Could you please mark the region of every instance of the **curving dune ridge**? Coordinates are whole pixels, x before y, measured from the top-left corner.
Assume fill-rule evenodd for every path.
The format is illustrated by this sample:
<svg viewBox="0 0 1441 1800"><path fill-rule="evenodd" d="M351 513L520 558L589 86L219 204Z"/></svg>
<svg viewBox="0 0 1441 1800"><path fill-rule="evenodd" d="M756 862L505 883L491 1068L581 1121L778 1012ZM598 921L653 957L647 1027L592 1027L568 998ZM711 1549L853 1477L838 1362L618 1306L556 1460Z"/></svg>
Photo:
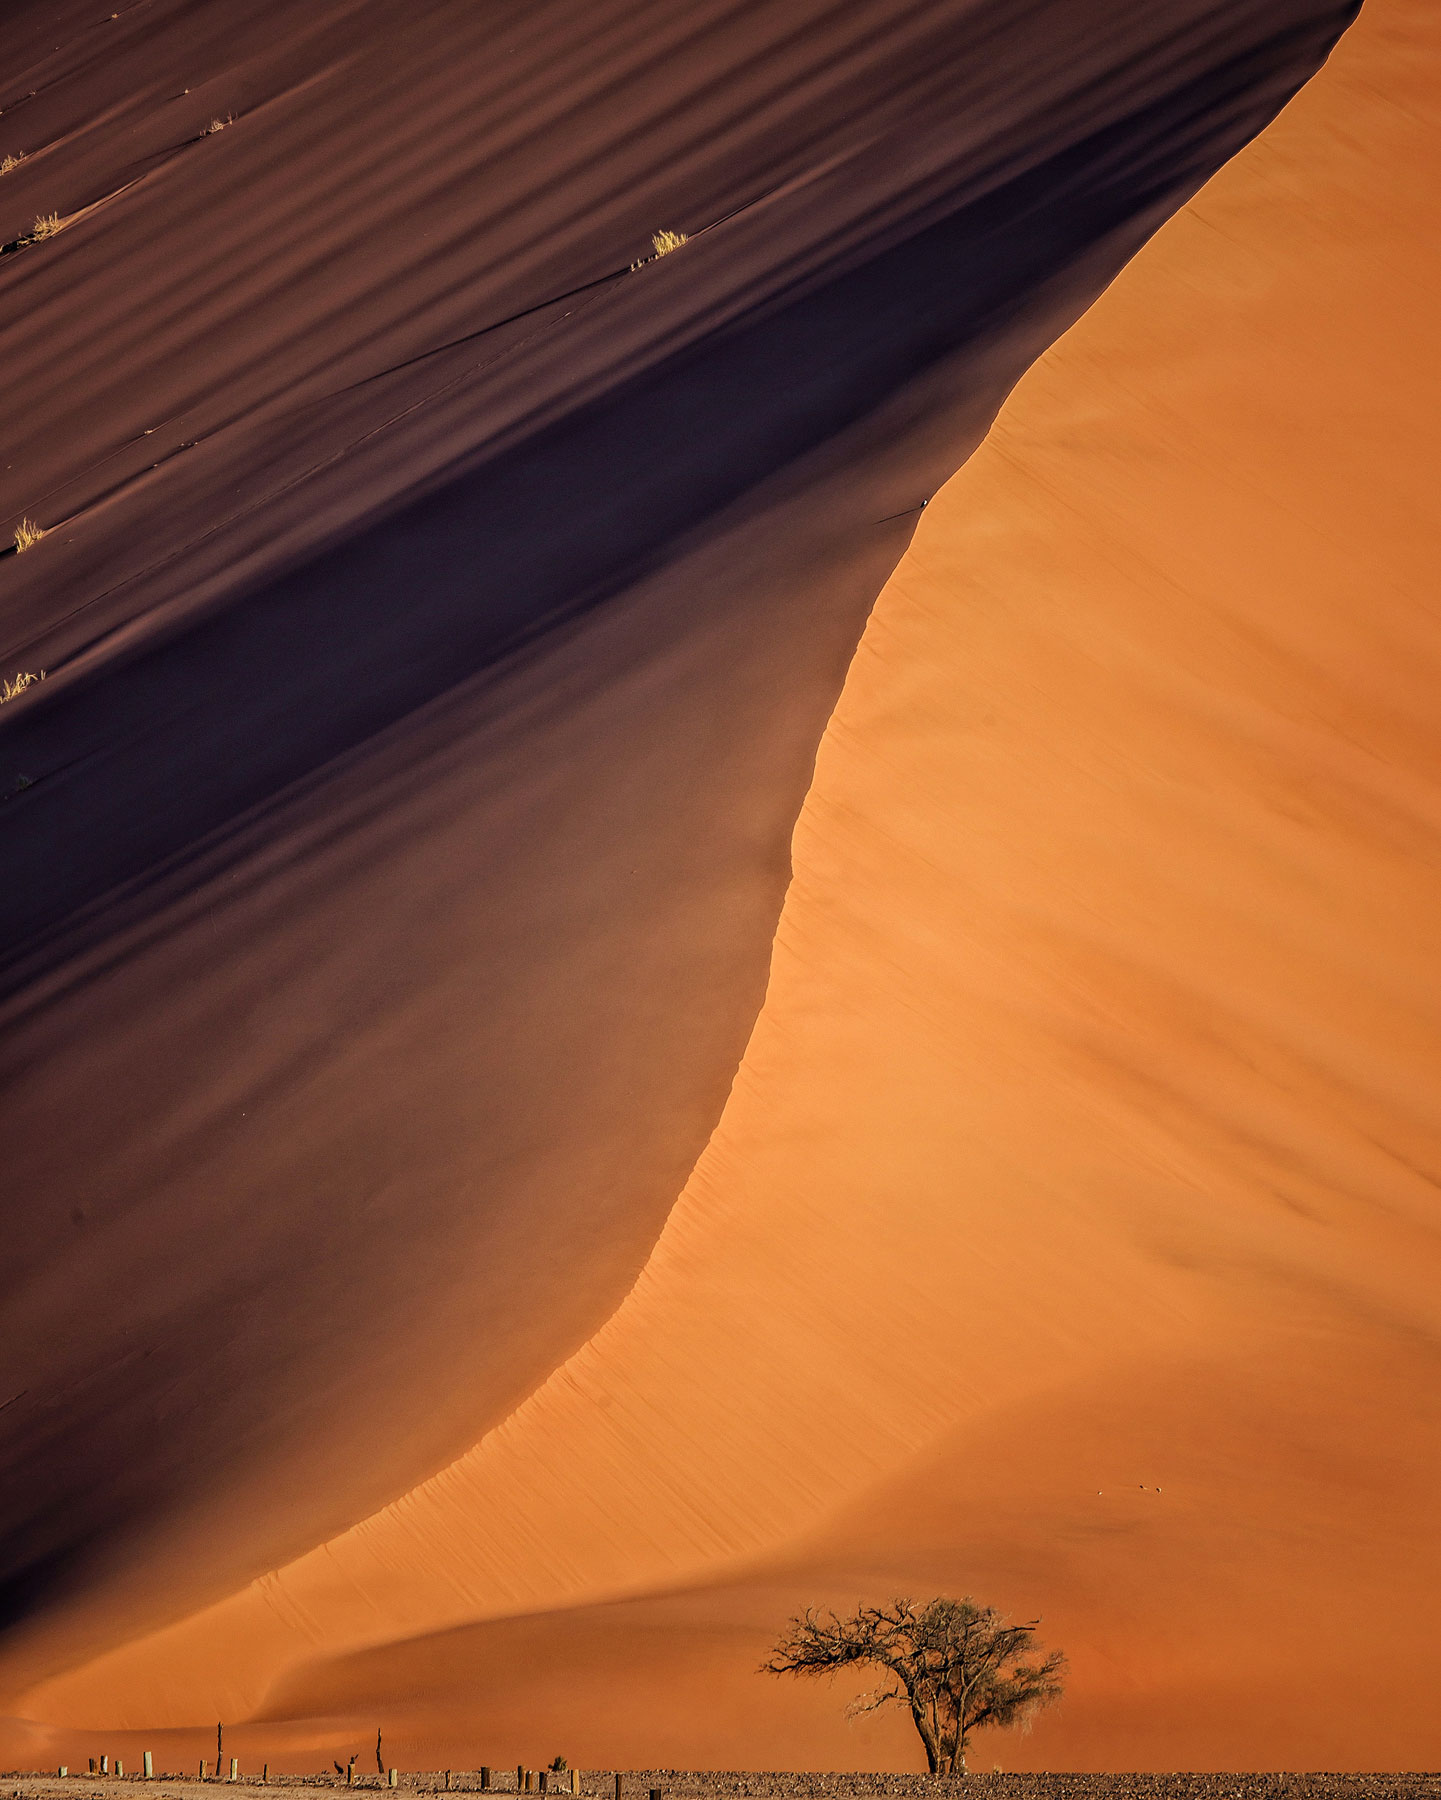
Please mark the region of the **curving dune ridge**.
<svg viewBox="0 0 1441 1800"><path fill-rule="evenodd" d="M9 1636L0 1654L18 1756L86 1727L162 1729L250 1715L242 1743L306 1761L378 1716L415 1757L496 1760L564 1727L576 1761L884 1762L910 1756L899 1729L849 1735L828 1699L755 1682L756 1645L798 1599L924 1581L967 1584L1046 1613L1078 1664L1073 1705L1018 1752L1044 1763L1409 1758L1419 1694L1367 1654L1382 1683L1370 1739L1315 1707L1337 1544L1353 1609L1393 1604L1422 1563L1433 1422L1377 1396L1429 1391L1433 1245L1420 1075L1431 1052L1424 970L1426 763L1379 668L1360 773L1335 675L1376 643L1425 691L1406 534L1355 523L1396 610L1376 634L1352 578L1316 592L1313 532L1369 481L1314 475L1289 432L1317 355L1375 379L1345 328L1406 266L1368 175L1406 166L1405 109L1377 106L1386 148L1340 155L1338 119L1431 42L1400 4L1199 204L1032 378L996 437L928 516L851 673L796 840L797 876L771 957L792 824L859 629L927 494L968 454L1013 380L1166 215L1312 72L1349 10L1259 3L1121 16L1109 6L451 11L419 42L397 7L236 9L221 36L180 6L37 39L38 8L11 25L37 91L0 122L34 131L0 201L74 221L0 265L12 362L34 385L10 494L51 536L4 570L10 665L53 673L2 715L11 1226L5 1334ZM1371 236L1350 309L1302 306L1366 216ZM631 270L654 226L711 224L683 253ZM1249 1618L1259 1666L1219 1664L1220 1632ZM510 1415L506 1424L397 1508L357 1524ZM1290 354L1239 360L1212 317ZM1339 228L1305 212L1306 180L1345 202ZM719 1128L713 1133L771 963L771 990ZM1283 1621L1284 1680L1247 1604Z"/></svg>

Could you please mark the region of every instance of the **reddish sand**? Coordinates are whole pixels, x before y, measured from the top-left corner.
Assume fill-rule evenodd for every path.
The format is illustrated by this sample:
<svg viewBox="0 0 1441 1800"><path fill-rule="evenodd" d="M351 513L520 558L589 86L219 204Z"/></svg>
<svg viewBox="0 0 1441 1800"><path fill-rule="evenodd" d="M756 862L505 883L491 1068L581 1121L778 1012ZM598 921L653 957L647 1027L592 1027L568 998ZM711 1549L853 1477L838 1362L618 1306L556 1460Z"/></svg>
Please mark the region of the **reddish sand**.
<svg viewBox="0 0 1441 1800"><path fill-rule="evenodd" d="M30 0L0 24L4 149L0 317L11 428L0 517L36 519L50 535L3 565L4 670L50 672L0 715L0 1066L6 1086L6 1259L0 1346L0 1522L0 1696L206 1604L362 1519L471 1447L605 1320L633 1280L717 1120L762 999L797 811L863 621L928 495L971 451L1014 379L1169 211L1309 74L1352 9L1344 0L1178 0L1131 21L1106 0L995 7L811 0L435 5L420 32L403 0L142 0L113 16ZM661 224L695 233L681 254L635 268ZM34 217L55 213L60 232L27 245Z"/></svg>
<svg viewBox="0 0 1441 1800"><path fill-rule="evenodd" d="M326 683L369 687L394 640L366 611L361 656L306 687L294 608L388 553L388 587L451 526L435 516L287 589L283 569L400 503L383 458L270 520L274 540L176 546L187 573L93 594L140 504L125 497L73 581L115 629L219 590L248 555L277 581L229 635L87 646L66 620L64 582L28 575L37 655L100 659L5 722L7 756L48 754L83 818L146 817L157 771L179 771L168 836L74 849L69 935L45 936L44 831L35 827L10 1055L33 1064L11 1180L63 1196L92 1245L32 1245L15 1342L60 1345L46 1392L70 1396L63 1429L24 1425L36 1475L4 1668L7 1760L77 1759L91 1738L192 1756L221 1715L239 1753L304 1767L385 1733L408 1764L568 1757L583 1765L913 1766L904 1720L842 1721L838 1694L757 1677L765 1641L794 1606L898 1589L963 1588L1044 1620L1074 1665L1065 1709L992 1751L1006 1766L1380 1766L1441 1761L1434 1706L1438 1393L1435 642L1430 607L1434 278L1441 253L1432 150L1441 25L1417 0L1375 0L1316 83L1158 239L1019 389L987 444L932 506L876 611L818 758L760 1016L722 1118L647 1261L651 1239L716 1111L759 995L788 825L848 642L906 523L870 527L958 457L1013 373L1128 245L1112 236L996 345L871 392L865 421L734 453L765 494L683 544L726 484L673 511L667 563L496 676L494 634L441 681L416 626L385 704L305 734ZM196 738L207 771L300 711L254 788L187 782L174 747ZM222 484L283 453L261 432L173 490L204 521ZM469 427L460 404L405 447L409 479L446 468ZM589 345L611 371L657 326L640 305ZM726 293L682 291L667 329L726 313ZM362 1516L511 1413L456 1463L368 1519ZM223 730L177 677L192 669L205 703L235 684ZM766 360L716 375L764 397ZM903 99L936 48L919 36Z"/></svg>

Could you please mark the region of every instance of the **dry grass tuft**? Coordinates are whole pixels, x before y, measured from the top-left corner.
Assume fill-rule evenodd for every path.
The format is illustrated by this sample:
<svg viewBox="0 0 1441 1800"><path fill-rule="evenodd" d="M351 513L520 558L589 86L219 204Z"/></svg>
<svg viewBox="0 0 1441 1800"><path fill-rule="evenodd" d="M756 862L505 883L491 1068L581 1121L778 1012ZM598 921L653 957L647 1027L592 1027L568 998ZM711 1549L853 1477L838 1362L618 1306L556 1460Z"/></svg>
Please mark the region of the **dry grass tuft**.
<svg viewBox="0 0 1441 1800"><path fill-rule="evenodd" d="M653 234L652 242L655 258L669 254L687 242L687 234L664 229Z"/></svg>
<svg viewBox="0 0 1441 1800"><path fill-rule="evenodd" d="M62 222L57 213L37 216L31 232L22 242L33 243L43 241L57 234L62 228Z"/></svg>
<svg viewBox="0 0 1441 1800"><path fill-rule="evenodd" d="M213 135L222 131L234 122L234 114L229 114L223 119L216 117L211 120L203 135Z"/></svg>
<svg viewBox="0 0 1441 1800"><path fill-rule="evenodd" d="M0 175L7 174L22 163L26 158L27 153L21 152L13 154L8 154L0 159Z"/></svg>
<svg viewBox="0 0 1441 1800"><path fill-rule="evenodd" d="M0 704L7 703L20 695L30 687L37 684L45 679L46 670L35 672L19 672L13 680L0 679Z"/></svg>
<svg viewBox="0 0 1441 1800"><path fill-rule="evenodd" d="M17 554L23 553L34 547L47 533L45 529L27 518L22 518L17 527L14 536L14 546Z"/></svg>

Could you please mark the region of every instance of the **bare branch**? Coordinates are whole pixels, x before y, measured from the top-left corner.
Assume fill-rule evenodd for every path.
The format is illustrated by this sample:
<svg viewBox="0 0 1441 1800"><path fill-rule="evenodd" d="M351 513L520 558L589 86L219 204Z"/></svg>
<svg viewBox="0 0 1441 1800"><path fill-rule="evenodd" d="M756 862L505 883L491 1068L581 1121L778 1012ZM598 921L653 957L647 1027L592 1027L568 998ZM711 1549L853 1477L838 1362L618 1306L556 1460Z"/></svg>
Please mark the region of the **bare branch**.
<svg viewBox="0 0 1441 1800"><path fill-rule="evenodd" d="M1023 1660L1035 1649L1034 1636L1039 1620L1009 1626L995 1609L939 1596L918 1608L912 1600L898 1597L885 1606L861 1606L848 1618L812 1610L792 1619L762 1669L774 1674L832 1675L847 1667L867 1665L883 1669L891 1679L856 1699L847 1710L853 1716L893 1703L907 1703L933 1774L963 1770L968 1737L976 1728L1020 1725L1026 1728L1037 1710L1061 1697L1065 1657L1054 1651L1038 1662Z"/></svg>

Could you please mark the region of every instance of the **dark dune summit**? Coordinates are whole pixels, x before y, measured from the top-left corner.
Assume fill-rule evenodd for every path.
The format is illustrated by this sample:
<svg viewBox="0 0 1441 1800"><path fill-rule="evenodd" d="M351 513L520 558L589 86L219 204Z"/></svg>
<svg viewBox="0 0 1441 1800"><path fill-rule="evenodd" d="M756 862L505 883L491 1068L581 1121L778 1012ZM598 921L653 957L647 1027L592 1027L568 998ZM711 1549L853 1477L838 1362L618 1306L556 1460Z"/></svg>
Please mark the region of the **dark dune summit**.
<svg viewBox="0 0 1441 1800"><path fill-rule="evenodd" d="M25 154L0 182L0 313L8 396L3 518L49 534L0 566L4 674L48 672L0 714L6 1174L0 1528L8 1640L1 1696L220 1594L374 1510L468 1446L595 1328L633 1279L717 1116L761 999L794 823L818 740L870 605L930 493L971 452L1011 384L1166 216L1310 76L1354 10L1333 0L1046 0L658 5L136 0L114 17L72 1L11 5L0 31L0 154ZM680 252L647 261L658 228L691 234Z"/></svg>

